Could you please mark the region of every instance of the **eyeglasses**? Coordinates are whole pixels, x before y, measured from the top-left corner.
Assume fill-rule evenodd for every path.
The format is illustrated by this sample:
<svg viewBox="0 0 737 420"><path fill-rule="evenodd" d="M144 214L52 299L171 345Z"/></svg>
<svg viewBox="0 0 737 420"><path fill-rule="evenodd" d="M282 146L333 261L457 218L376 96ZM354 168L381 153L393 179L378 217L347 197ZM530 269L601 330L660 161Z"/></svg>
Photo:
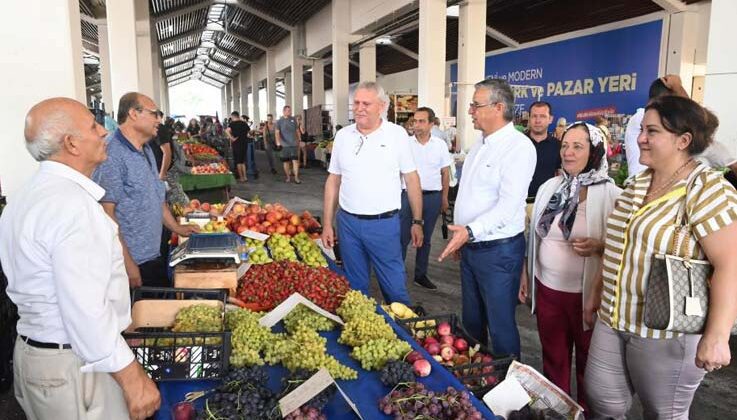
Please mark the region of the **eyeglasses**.
<svg viewBox="0 0 737 420"><path fill-rule="evenodd" d="M355 153L356 157L358 155L362 148L362 147L364 144L365 137L364 136L360 136L360 141L356 148Z"/></svg>
<svg viewBox="0 0 737 420"><path fill-rule="evenodd" d="M150 114L151 116L159 118L158 117L158 111L149 109L148 108L141 107L135 109L139 112L144 112L144 111Z"/></svg>
<svg viewBox="0 0 737 420"><path fill-rule="evenodd" d="M469 102L469 108L474 110L474 111L480 108L482 108L488 106L492 106L498 103L499 102L492 102L484 104L479 104L475 102L471 102L470 104Z"/></svg>

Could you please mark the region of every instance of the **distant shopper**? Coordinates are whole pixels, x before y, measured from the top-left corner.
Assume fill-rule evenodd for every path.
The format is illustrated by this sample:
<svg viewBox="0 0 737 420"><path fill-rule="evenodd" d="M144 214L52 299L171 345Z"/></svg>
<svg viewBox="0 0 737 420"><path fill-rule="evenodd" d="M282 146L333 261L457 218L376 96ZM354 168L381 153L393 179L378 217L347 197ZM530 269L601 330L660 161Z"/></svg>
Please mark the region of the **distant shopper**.
<svg viewBox="0 0 737 420"><path fill-rule="evenodd" d="M463 324L474 338L485 344L490 334L493 351L498 354L520 355L520 340L515 318L516 303L525 250L525 199L535 168L535 149L528 138L513 126L514 108L514 96L511 86L505 80L489 78L476 84L473 98L468 111L472 117L475 129L482 131L482 137L471 148L464 162L459 190L455 203L454 225L448 226L453 235L440 257L441 261L451 255L460 256L461 262L462 311Z"/></svg>
<svg viewBox="0 0 737 420"><path fill-rule="evenodd" d="M561 145L562 174L547 181L538 189L529 229L526 264L521 276L519 298L523 304L531 297L533 311L536 315L539 338L542 345L543 371L546 377L566 393L571 394L571 371L572 357L575 349L577 396L578 403L586 407L584 392L584 374L593 325L585 325L583 321L584 298L591 294L596 275L600 274L606 221L621 191L608 176L608 166L605 154L603 133L592 125L576 121L565 131Z"/></svg>
<svg viewBox="0 0 737 420"><path fill-rule="evenodd" d="M413 217L412 242L415 247L421 246L423 240L422 195L419 178L407 135L401 127L381 119L388 105L388 99L383 88L375 82L360 82L354 94L353 111L356 123L337 131L329 168L329 175L325 185L322 241L328 248L332 248L336 239L333 220L336 216L337 236L346 274L352 287L368 295L370 275L372 266L377 276L380 288L386 302L411 303L406 284L406 273L401 251L399 210L401 206L401 176L405 182ZM336 214L336 207L339 203L340 207Z"/></svg>
<svg viewBox="0 0 737 420"><path fill-rule="evenodd" d="M19 190L4 210L0 222L0 260L8 280L7 294L18 307L18 321L13 363L15 396L28 419L142 420L151 417L160 406L160 395L156 385L139 364L121 334L131 323L130 296L118 228L97 202L106 192L90 178L96 167L106 159L106 131L98 124L85 105L68 98L53 98L37 103L27 114L25 124L26 148L40 164L38 171L25 187ZM157 173L152 165L149 171L151 182L157 182ZM148 117L149 130L156 129L153 114ZM157 250L160 227L153 232Z"/></svg>
<svg viewBox="0 0 737 420"><path fill-rule="evenodd" d="M262 133L263 143L268 162L272 175L276 175L277 171L275 165L276 144L275 129L275 125L272 113L267 115L267 120L264 124Z"/></svg>
<svg viewBox="0 0 737 420"><path fill-rule="evenodd" d="M557 122L555 130L553 135L557 140L561 141L562 139L563 133L565 132L566 128L568 125L567 121L565 117L560 117Z"/></svg>
<svg viewBox="0 0 737 420"><path fill-rule="evenodd" d="M415 260L414 281L418 286L433 290L438 288L428 277L427 273L432 236L439 214L448 210L449 170L452 160L445 141L431 135L432 121L436 118L433 109L426 107L420 107L414 114L414 135L410 139L411 150L419 174L423 201L422 207L423 231L423 242L421 247L417 248ZM406 251L411 239L411 231L413 219L412 212L407 191L403 188L402 195L402 203L400 212L402 255L406 260Z"/></svg>
<svg viewBox="0 0 737 420"><path fill-rule="evenodd" d="M233 151L233 155L236 166L239 182L248 182L247 173L246 163L247 137L250 129L245 121L241 120L238 110L231 113L231 121L226 131L227 135L231 142L231 146Z"/></svg>
<svg viewBox="0 0 737 420"><path fill-rule="evenodd" d="M297 132L299 128L297 121L292 115L292 111L290 105L283 106L283 115L276 123L275 135L277 146L281 146L280 156L282 161L287 183L291 182L292 172L296 184L302 184L299 175L298 144Z"/></svg>
<svg viewBox="0 0 737 420"><path fill-rule="evenodd" d="M561 165L560 142L553 136L549 133L548 129L553 120L552 107L548 102L540 101L536 101L531 104L529 108L529 128L525 133L530 139L536 151L536 163L534 175L528 189L528 203L533 202L539 188L544 183L548 180L556 176Z"/></svg>
<svg viewBox="0 0 737 420"><path fill-rule="evenodd" d="M737 241L737 191L723 178L721 171L710 170L693 158L708 147L718 126L717 116L690 99L676 96L660 96L646 106L638 143L641 151L640 162L650 168L638 174L624 190L607 222L602 278L594 287L595 292L585 306L583 315L588 323L598 316L592 337L585 377L587 399L591 418L624 419L629 410L634 392L638 395L646 419L688 419L693 397L705 374L729 365L731 358L729 340L737 312L737 261L734 257ZM683 334L649 328L644 321L645 297L653 260L658 255L686 252L673 249L675 234L683 234L683 245L694 259L708 259L713 267L710 283L708 306L699 309L708 316L703 334ZM677 215L683 207L690 228L681 233L675 230Z"/></svg>
<svg viewBox="0 0 737 420"><path fill-rule="evenodd" d="M199 123L196 118L192 118L189 122L186 131L190 136L200 135L200 127Z"/></svg>
<svg viewBox="0 0 737 420"><path fill-rule="evenodd" d="M141 93L131 92L121 96L118 109L119 129L111 135L107 151L109 156L96 170L94 178L106 193L100 200L104 209L119 225L125 264L131 287L150 286L170 286L165 256L160 253L162 225L181 236L187 236L198 229L189 225L179 225L166 204L164 183L159 178L159 173L149 141L156 135L159 121L155 102Z"/></svg>
<svg viewBox="0 0 737 420"><path fill-rule="evenodd" d="M440 118L436 117L434 117L432 121L431 120L432 124L431 135L442 140L448 145L448 140L447 135L445 131L441 130L441 123Z"/></svg>
<svg viewBox="0 0 737 420"><path fill-rule="evenodd" d="M164 113L158 110L158 116L161 121L158 128L156 136L151 142L152 150L154 154L159 172L159 178L165 180L168 171L172 162L172 151L171 144L174 133L173 128L173 119L169 118L164 119Z"/></svg>
<svg viewBox="0 0 737 420"><path fill-rule="evenodd" d="M302 168L307 168L307 135L304 122L301 115L297 115L296 118L298 126L297 134L298 146L299 144L298 155L299 153L298 160Z"/></svg>

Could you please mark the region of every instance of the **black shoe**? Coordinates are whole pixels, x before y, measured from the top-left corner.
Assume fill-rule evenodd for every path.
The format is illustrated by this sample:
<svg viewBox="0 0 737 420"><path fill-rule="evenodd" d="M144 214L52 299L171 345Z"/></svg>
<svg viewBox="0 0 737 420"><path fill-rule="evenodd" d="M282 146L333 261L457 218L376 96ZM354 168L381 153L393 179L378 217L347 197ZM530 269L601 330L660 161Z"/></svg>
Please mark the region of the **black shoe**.
<svg viewBox="0 0 737 420"><path fill-rule="evenodd" d="M278 174L276 173L278 172L274 169L271 169L271 173L274 175Z"/></svg>
<svg viewBox="0 0 737 420"><path fill-rule="evenodd" d="M432 283L427 277L428 276L421 276L423 277L415 278L414 280L415 284L416 284L427 289L433 290L437 290L437 286Z"/></svg>

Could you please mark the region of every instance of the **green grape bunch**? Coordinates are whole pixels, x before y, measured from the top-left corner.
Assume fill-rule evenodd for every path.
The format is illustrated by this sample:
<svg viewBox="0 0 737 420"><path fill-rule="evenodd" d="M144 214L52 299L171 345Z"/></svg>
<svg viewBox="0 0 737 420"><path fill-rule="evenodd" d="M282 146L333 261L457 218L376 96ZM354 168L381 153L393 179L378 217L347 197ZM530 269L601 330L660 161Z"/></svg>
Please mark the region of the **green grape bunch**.
<svg viewBox="0 0 737 420"><path fill-rule="evenodd" d="M353 318L344 325L341 335L338 340L339 343L348 345L352 347L360 346L374 339L395 339L396 335L390 325L388 324L383 316L376 313L370 313L360 317Z"/></svg>
<svg viewBox="0 0 737 420"><path fill-rule="evenodd" d="M346 322L349 322L354 319L363 317L369 314L376 314L376 301L360 292L355 290L351 290L346 293L344 300L335 312Z"/></svg>
<svg viewBox="0 0 737 420"><path fill-rule="evenodd" d="M356 347L351 351L351 356L360 362L363 369L368 370L375 370L383 368L388 361L401 360L405 355L411 351L411 346L406 342L400 339L391 339L381 338L366 342L364 345Z"/></svg>
<svg viewBox="0 0 737 420"><path fill-rule="evenodd" d="M284 318L284 322L286 330L291 333L295 331L298 325L303 325L316 331L330 331L334 329L337 323L315 312L306 306L301 304L296 307Z"/></svg>

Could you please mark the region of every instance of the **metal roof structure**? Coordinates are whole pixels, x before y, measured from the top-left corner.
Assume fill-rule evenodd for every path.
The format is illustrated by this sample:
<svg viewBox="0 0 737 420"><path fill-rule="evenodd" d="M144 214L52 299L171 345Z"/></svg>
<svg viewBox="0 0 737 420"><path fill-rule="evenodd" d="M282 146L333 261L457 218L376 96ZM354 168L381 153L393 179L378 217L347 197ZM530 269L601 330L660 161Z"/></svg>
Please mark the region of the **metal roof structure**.
<svg viewBox="0 0 737 420"><path fill-rule="evenodd" d="M161 60L169 86L195 79L219 88L257 61L271 48L290 35L290 31L330 4L332 0L149 0L149 10L152 21L152 34L158 41ZM584 29L664 10L671 12L681 10L696 0L487 0L487 27L486 50L491 51L577 30ZM378 36L389 36L391 41L390 45L377 45L377 73L389 74L416 68L419 39L419 2L415 2L401 15L392 16L390 21L377 23L359 42L372 42ZM83 45L85 53L85 69L89 94L99 94L98 29L94 22L104 15L105 0L80 0ZM456 59L458 54L458 18L448 16L446 33L446 60ZM358 43L351 46L350 83L358 81ZM332 87L331 64L327 63L325 69L325 88ZM305 91L311 90L309 73L304 73ZM327 50L321 58L329 58L331 53ZM449 5L457 4L460 0L448 0Z"/></svg>

